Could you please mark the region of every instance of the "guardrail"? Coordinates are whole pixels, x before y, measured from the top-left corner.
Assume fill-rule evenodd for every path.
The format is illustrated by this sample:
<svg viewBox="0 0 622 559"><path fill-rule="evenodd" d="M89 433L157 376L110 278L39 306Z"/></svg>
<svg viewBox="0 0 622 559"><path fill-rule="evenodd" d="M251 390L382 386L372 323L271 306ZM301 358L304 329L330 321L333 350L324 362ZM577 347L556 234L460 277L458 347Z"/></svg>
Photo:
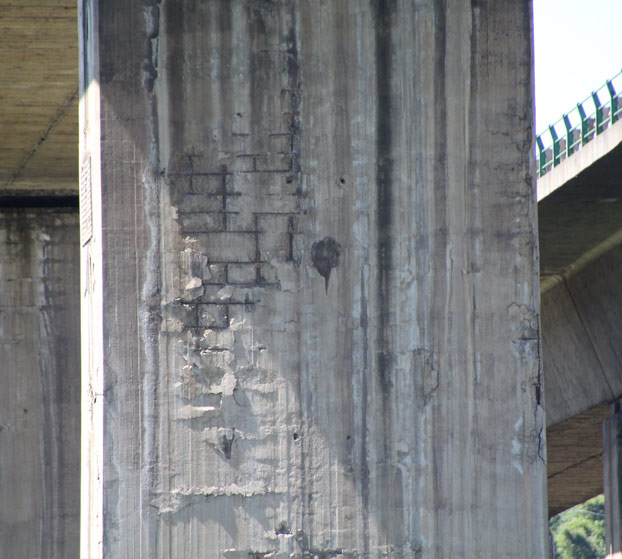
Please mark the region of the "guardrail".
<svg viewBox="0 0 622 559"><path fill-rule="evenodd" d="M562 161L578 151L592 139L618 120L622 120L622 95L616 92L622 90L622 70L580 103L554 123L548 126L547 130L536 136L536 160L539 178L543 176ZM588 115L585 108L591 104L595 109Z"/></svg>

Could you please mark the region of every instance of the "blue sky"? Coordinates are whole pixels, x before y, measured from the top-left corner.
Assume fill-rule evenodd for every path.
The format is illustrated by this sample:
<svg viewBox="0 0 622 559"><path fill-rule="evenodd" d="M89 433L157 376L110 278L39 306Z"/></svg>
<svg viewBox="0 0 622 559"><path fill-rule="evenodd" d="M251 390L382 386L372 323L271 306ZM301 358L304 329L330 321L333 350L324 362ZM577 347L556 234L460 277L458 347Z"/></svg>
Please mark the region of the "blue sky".
<svg viewBox="0 0 622 559"><path fill-rule="evenodd" d="M557 120L577 103L622 70L622 0L533 0L534 18L534 41L536 104L536 132L540 133L551 123ZM622 93L622 87L618 87L618 93ZM588 113L594 109L590 105Z"/></svg>

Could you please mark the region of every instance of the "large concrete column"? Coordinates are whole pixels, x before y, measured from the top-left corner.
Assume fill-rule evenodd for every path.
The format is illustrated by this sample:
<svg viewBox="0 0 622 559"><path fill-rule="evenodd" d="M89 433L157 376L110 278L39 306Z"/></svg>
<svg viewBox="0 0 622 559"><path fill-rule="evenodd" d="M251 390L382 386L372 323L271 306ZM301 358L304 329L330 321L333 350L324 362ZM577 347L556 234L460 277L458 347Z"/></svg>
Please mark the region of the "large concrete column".
<svg viewBox="0 0 622 559"><path fill-rule="evenodd" d="M71 208L4 208L0 209L0 556L10 558L62 559L79 556L79 505L80 405L78 221L76 210Z"/></svg>
<svg viewBox="0 0 622 559"><path fill-rule="evenodd" d="M90 557L333 557L544 558L547 536L534 183L529 161L532 141L531 18L529 2L293 1L100 1L84 2L82 22L83 51L82 146L83 184L92 197L92 215L83 215L84 347L84 431L82 555Z"/></svg>
<svg viewBox="0 0 622 559"><path fill-rule="evenodd" d="M612 405L612 414L603 423L603 448L605 511L606 543L607 557L619 559L622 555L622 413L620 409L620 401Z"/></svg>

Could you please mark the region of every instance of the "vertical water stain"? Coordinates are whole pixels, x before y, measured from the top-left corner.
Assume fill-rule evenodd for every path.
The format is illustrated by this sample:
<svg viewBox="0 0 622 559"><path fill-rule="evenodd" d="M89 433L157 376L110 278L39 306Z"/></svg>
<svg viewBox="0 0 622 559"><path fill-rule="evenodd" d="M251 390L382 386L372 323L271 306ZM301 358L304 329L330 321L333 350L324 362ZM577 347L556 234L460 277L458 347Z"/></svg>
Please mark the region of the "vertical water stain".
<svg viewBox="0 0 622 559"><path fill-rule="evenodd" d="M389 373L391 365L390 336L390 326L389 322L391 305L390 278L392 267L392 256L391 235L393 219L392 203L393 169L392 151L391 98L392 47L391 42L391 16L395 6L393 0L375 0L375 53L376 75L376 182L377 241L376 254L378 271L377 294L378 315L377 364L380 386L385 398L389 396L390 384Z"/></svg>
<svg viewBox="0 0 622 559"><path fill-rule="evenodd" d="M221 438L221 449L226 459L231 459L233 443L235 438L235 429L233 429L230 438L227 434L223 434Z"/></svg>
<svg viewBox="0 0 622 559"><path fill-rule="evenodd" d="M392 302L391 289L391 276L393 265L392 243L393 221L393 177L392 78L392 23L395 6L394 0L376 0L374 4L375 16L376 124L376 220L377 234L376 257L377 272L376 295L377 322L376 327L376 352L377 386L381 396L379 421L382 431L378 445L380 462L376 467L377 476L376 497L382 500L383 513L380 517L380 526L385 541L393 543L400 538L397 534L403 521L399 517L401 484L393 478L391 465L393 436L391 396L393 382L391 376L393 357L392 353L391 316Z"/></svg>

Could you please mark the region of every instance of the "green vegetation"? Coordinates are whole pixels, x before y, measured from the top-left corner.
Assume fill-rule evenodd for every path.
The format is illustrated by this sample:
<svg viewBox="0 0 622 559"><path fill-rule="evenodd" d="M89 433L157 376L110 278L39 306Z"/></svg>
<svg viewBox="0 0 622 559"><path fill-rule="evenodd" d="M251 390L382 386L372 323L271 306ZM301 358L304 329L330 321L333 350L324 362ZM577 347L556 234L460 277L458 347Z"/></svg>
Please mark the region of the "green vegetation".
<svg viewBox="0 0 622 559"><path fill-rule="evenodd" d="M550 528L554 538L555 546L555 559L603 559L605 555L605 530L604 507L604 496L600 495L568 510L552 518L550 522Z"/></svg>

